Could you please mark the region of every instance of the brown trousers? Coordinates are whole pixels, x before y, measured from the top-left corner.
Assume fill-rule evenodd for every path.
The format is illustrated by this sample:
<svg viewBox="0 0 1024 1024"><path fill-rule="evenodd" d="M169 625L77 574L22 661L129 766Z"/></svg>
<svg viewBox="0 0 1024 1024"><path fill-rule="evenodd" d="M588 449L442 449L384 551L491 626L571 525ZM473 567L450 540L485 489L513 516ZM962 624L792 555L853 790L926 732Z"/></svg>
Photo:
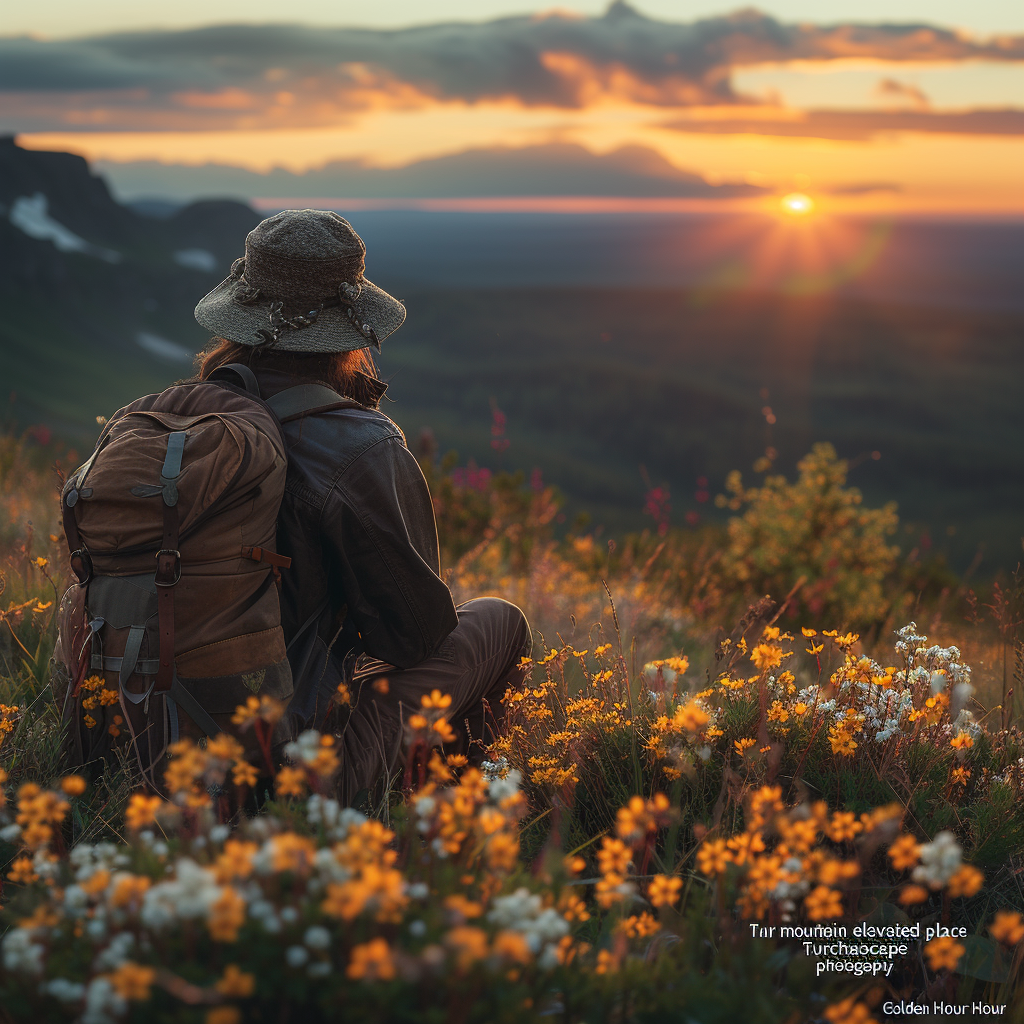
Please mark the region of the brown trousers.
<svg viewBox="0 0 1024 1024"><path fill-rule="evenodd" d="M404 764L404 721L421 706L421 696L436 690L453 697L447 716L459 740L444 747L446 753L461 752L477 763L483 757L483 745L492 741L500 729L505 712L501 700L509 686L520 688L525 677L519 661L532 650L532 635L528 621L520 608L499 598L478 598L457 606L458 624L431 657L405 670L363 656L356 664L356 675L351 685L353 709L341 731L342 769L338 785L338 799L346 806L363 790L373 791L379 785L393 780Z"/></svg>

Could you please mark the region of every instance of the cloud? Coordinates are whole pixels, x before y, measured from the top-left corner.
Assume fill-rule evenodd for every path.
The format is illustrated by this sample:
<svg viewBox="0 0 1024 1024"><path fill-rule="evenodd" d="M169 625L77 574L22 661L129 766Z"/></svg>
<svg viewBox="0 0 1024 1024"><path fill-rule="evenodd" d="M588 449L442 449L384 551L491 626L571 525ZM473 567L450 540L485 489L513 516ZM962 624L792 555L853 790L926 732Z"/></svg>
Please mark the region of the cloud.
<svg viewBox="0 0 1024 1024"><path fill-rule="evenodd" d="M275 196L295 199L325 197L353 198L444 198L570 196L669 198L726 198L759 194L762 190L744 183L712 185L701 177L678 168L647 147L627 146L600 156L578 145L557 143L512 149L476 149L387 169L371 167L356 161L338 161L300 175L280 168L264 174L221 165L185 167L145 162L99 165L121 196L134 197L158 194L186 199L201 195L236 195L248 198Z"/></svg>
<svg viewBox="0 0 1024 1024"><path fill-rule="evenodd" d="M853 110L780 111L779 116L707 119L679 119L662 125L685 133L708 134L749 134L854 141L864 141L885 133L902 132L1002 136L1020 136L1024 131L1024 110L1010 109L997 109L946 113L927 111Z"/></svg>
<svg viewBox="0 0 1024 1024"><path fill-rule="evenodd" d="M927 109L931 106L929 97L922 89L909 83L905 83L893 78L883 78L878 83L875 89L875 94L884 100L909 101L911 105L921 109Z"/></svg>
<svg viewBox="0 0 1024 1024"><path fill-rule="evenodd" d="M1024 61L1024 35L981 40L925 24L787 24L752 10L679 24L648 18L618 0L601 17L517 16L484 23L444 23L394 30L319 28L290 25L230 25L183 31L134 32L55 42L26 38L0 38L0 93L5 111L0 130L31 131L98 125L115 129L300 127L335 123L357 111L380 105L412 107L439 102L511 101L526 106L577 108L608 98L665 106L753 102L734 91L732 69L772 62L866 58L894 62L987 60Z"/></svg>

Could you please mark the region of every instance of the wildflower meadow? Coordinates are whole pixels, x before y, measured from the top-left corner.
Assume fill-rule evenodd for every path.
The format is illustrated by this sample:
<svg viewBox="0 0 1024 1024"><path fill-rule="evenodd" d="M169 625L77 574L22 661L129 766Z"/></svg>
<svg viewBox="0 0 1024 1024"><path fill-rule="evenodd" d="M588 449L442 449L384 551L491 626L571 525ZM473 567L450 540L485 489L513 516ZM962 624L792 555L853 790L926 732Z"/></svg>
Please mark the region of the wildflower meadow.
<svg viewBox="0 0 1024 1024"><path fill-rule="evenodd" d="M164 780L168 800L141 785L111 693L99 676L85 679L87 726L110 733L105 760L76 770L61 762L61 712L48 685L57 606L69 576L56 514L56 485L78 456L23 436L0 437L0 930L0 1021L240 1023L244 1021L611 1022L819 1022L861 1024L888 1019L901 1002L987 1008L1005 1020L1024 1020L1024 856L1024 740L1016 707L1024 661L1019 627L1024 588L1018 576L976 587L898 548L896 507L866 508L831 446L817 445L789 480L764 461L755 486L730 476L718 523L651 530L614 541L559 521L560 495L538 479L461 468L422 453L434 500L448 582L457 598L489 592L519 603L536 632L527 687L507 693L504 735L472 759L448 752L450 697L434 690L405 721L406 767L387 789L345 808L333 797L349 691L339 688L334 732L303 732L274 764L266 740L284 708L255 695L234 713L247 744L230 735L174 744Z"/></svg>

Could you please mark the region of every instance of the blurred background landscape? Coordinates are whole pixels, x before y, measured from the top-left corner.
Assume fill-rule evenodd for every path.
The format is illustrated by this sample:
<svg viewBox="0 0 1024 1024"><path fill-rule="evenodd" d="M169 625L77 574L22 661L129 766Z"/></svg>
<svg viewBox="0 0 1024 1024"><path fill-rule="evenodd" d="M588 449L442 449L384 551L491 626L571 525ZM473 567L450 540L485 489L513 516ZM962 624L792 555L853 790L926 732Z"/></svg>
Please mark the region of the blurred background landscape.
<svg viewBox="0 0 1024 1024"><path fill-rule="evenodd" d="M378 359L389 389L384 408L417 444L458 451L459 464L520 471L563 492L566 522L585 511L591 528L612 537L663 521L685 530L726 517L713 503L732 469L754 482L753 464L789 475L815 441L832 442L870 505L899 502L901 549L945 556L956 571L991 576L1018 563L1024 498L1024 272L1021 197L1024 16L993 0L970 12L904 3L894 12L830 3L827 20L785 0L763 13L617 3L544 14L432 4L430 18L397 0L369 14L350 5L293 4L285 26L278 10L221 5L129 14L109 3L85 14L53 0L0 21L0 275L3 417L10 428L87 451L99 416L190 373L193 355L208 341L191 316L196 301L225 275L259 218L288 206L331 207L349 218L368 245L367 276L407 302L409 318Z"/></svg>

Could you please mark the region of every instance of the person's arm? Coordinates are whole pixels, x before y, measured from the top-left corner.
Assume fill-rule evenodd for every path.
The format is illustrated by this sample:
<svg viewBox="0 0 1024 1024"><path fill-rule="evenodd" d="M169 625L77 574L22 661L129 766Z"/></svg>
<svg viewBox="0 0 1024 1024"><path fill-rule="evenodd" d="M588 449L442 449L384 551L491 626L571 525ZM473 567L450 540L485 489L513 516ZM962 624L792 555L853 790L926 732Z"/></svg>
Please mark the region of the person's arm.
<svg viewBox="0 0 1024 1024"><path fill-rule="evenodd" d="M320 526L340 576L350 616L369 655L405 669L429 656L458 623L452 595L440 577L436 526L426 481L414 457L396 437L377 442L352 463L334 485L324 508Z"/></svg>

